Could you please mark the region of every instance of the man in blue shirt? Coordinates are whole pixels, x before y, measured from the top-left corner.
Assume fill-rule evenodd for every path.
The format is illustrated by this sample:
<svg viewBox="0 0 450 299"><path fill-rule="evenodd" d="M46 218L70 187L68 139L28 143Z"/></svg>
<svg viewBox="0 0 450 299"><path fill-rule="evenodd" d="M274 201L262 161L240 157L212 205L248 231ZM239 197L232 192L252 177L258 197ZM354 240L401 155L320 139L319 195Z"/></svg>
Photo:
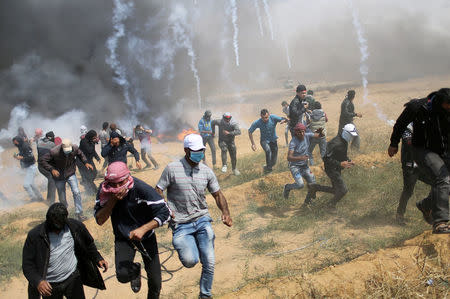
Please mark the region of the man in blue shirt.
<svg viewBox="0 0 450 299"><path fill-rule="evenodd" d="M302 189L304 186L303 178L307 181L308 187L308 193L305 200L304 206L306 206L310 203L312 198L310 188L316 184L315 177L308 165L310 139L313 137L323 137L322 129L318 129L315 133L307 133L306 128L302 123L298 123L293 129L293 137L289 145L287 159L289 162L289 168L293 177L295 182L291 184L286 184L284 187L283 196L287 199L291 190L296 189Z"/></svg>
<svg viewBox="0 0 450 299"><path fill-rule="evenodd" d="M198 124L198 130L203 140L204 147L207 144L209 144L211 151L213 168L215 168L216 162L216 150L214 142L214 135L212 131L211 118L212 114L210 110L206 110L203 116L200 120ZM205 161L205 158L203 158L203 161Z"/></svg>
<svg viewBox="0 0 450 299"><path fill-rule="evenodd" d="M277 137L275 129L278 122L282 123L286 122L286 119L275 115L271 115L267 109L262 109L260 114L261 118L253 122L248 131L249 136L252 146L251 146L253 151L256 151L256 146L253 139L253 133L258 127L260 130L260 144L265 152L266 158L266 164L264 167L264 173L268 173L272 171L272 167L276 164L277 158L278 148L277 141Z"/></svg>

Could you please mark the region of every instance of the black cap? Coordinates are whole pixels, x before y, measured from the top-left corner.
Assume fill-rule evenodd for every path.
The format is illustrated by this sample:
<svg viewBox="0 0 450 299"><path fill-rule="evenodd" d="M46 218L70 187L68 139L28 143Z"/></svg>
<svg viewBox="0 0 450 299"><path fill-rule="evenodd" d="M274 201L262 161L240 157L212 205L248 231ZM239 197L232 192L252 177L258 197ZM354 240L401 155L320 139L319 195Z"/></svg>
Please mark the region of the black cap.
<svg viewBox="0 0 450 299"><path fill-rule="evenodd" d="M305 85L301 84L297 86L296 91L297 92L306 91L306 89Z"/></svg>

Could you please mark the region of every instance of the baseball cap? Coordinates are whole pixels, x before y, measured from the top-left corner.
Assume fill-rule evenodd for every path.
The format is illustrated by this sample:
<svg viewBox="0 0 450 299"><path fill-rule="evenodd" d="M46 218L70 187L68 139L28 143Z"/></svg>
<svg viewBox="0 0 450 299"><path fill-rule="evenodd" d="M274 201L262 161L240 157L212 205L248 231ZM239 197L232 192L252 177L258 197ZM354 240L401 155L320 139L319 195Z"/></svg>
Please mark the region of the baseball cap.
<svg viewBox="0 0 450 299"><path fill-rule="evenodd" d="M184 139L184 148L188 148L194 151L199 151L197 150L205 149L202 138L200 135L196 134L188 134L190 135L186 135Z"/></svg>
<svg viewBox="0 0 450 299"><path fill-rule="evenodd" d="M354 124L348 123L350 124L346 124L343 129L344 130L348 132L353 136L358 136L358 134L356 128Z"/></svg>
<svg viewBox="0 0 450 299"><path fill-rule="evenodd" d="M230 112L225 112L223 115L223 117L228 119L232 117Z"/></svg>
<svg viewBox="0 0 450 299"><path fill-rule="evenodd" d="M72 149L72 143L70 139L63 139L61 145L63 150L66 149Z"/></svg>

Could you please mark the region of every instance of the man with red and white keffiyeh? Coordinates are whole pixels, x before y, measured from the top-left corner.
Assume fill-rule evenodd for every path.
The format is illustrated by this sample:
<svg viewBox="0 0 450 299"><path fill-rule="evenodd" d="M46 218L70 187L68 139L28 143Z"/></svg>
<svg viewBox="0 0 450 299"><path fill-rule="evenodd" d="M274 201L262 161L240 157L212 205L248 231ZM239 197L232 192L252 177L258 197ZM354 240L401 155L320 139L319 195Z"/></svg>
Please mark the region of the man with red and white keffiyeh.
<svg viewBox="0 0 450 299"><path fill-rule="evenodd" d="M141 253L148 279L148 298L159 298L161 286L161 270L155 233L154 229L166 223L170 217L170 211L164 199L150 186L144 182L132 176L126 164L118 161L110 164L107 169L104 182L100 185L94 210L96 220L99 225L104 224L110 216L115 238L115 255L116 275L119 282L124 283L131 282L131 288L135 293L139 292L141 285L141 264L133 262L136 250Z"/></svg>

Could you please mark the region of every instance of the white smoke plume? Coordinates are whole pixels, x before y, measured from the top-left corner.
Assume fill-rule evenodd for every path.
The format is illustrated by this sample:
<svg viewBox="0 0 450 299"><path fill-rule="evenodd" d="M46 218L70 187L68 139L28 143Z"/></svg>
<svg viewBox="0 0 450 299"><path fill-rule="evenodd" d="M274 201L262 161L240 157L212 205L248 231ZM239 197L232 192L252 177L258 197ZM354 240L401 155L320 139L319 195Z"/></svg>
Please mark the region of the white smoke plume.
<svg viewBox="0 0 450 299"><path fill-rule="evenodd" d="M119 45L119 40L125 36L125 27L124 22L132 15L134 7L134 3L132 1L122 0L114 0L114 6L112 22L114 31L112 36L108 38L106 45L109 50L110 54L106 59L106 63L112 68L115 74L113 80L123 88L123 95L126 103L130 109L133 109L133 104L130 98L130 82L128 81L126 69L120 62L118 56L117 50ZM134 114L132 118L137 118Z"/></svg>
<svg viewBox="0 0 450 299"><path fill-rule="evenodd" d="M188 22L187 17L188 13L186 9L182 4L178 3L173 7L171 15L169 17L169 26L173 32L174 40L181 46L187 50L187 53L190 58L190 67L196 81L196 85L198 104L199 109L202 107L202 103L200 87L200 79L196 65L196 57L193 46L192 42L192 38L193 32Z"/></svg>
<svg viewBox="0 0 450 299"><path fill-rule="evenodd" d="M239 29L237 23L238 19L237 14L237 9L236 0L230 0L231 10L231 17L234 31L233 34L233 43L235 55L236 62L236 66L239 66L239 46L238 41Z"/></svg>
<svg viewBox="0 0 450 299"><path fill-rule="evenodd" d="M274 35L273 28L272 17L271 15L269 6L267 0L263 0L264 9L267 16L270 32L271 36L271 40L274 40Z"/></svg>
<svg viewBox="0 0 450 299"><path fill-rule="evenodd" d="M283 37L284 35L284 43L286 55L288 66L289 69L291 69L291 61L289 51L288 42L286 37L284 33Z"/></svg>
<svg viewBox="0 0 450 299"><path fill-rule="evenodd" d="M263 38L264 35L262 20L261 13L260 14L259 0L254 0L254 6L258 22L260 33Z"/></svg>

